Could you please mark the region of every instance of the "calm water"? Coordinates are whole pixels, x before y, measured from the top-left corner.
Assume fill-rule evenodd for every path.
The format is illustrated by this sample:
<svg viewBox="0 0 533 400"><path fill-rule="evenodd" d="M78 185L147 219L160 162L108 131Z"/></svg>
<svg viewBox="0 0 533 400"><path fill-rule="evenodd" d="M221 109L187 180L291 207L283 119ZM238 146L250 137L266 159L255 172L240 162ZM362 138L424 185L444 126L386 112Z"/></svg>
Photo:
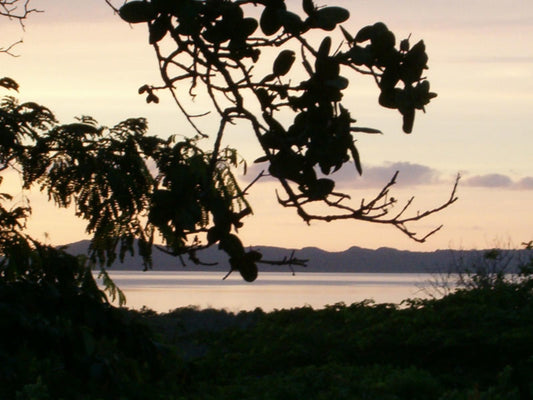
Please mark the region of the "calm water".
<svg viewBox="0 0 533 400"><path fill-rule="evenodd" d="M166 312L173 309L190 305L205 308L226 309L230 311L251 310L259 307L266 311L299 307L307 305L317 308L322 308L326 305L341 302L349 304L371 298L378 303L398 303L407 298L429 296L421 288L432 276L428 274L392 274L346 273L341 274L327 273L299 273L293 276L289 273L281 272L262 273L254 283L244 282L238 274L233 274L223 281L221 272L173 272L151 271L147 272L125 271L110 271L110 275L127 296L127 307L138 309L144 306L159 312Z"/></svg>

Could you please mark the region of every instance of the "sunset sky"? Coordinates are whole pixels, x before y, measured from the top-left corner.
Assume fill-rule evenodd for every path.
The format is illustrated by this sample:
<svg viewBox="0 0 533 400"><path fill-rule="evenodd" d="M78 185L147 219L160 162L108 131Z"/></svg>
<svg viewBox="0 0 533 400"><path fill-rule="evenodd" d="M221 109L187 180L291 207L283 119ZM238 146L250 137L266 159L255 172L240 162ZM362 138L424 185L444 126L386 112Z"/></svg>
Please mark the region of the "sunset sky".
<svg viewBox="0 0 533 400"><path fill-rule="evenodd" d="M384 185L396 170L400 170L398 185L393 195L401 201L416 195L414 211L435 207L448 198L457 174L461 174L457 203L432 218L410 227L421 234L443 223L444 228L424 244L417 244L392 227L371 225L363 222L317 223L307 226L290 210L280 209L275 197L276 184L267 180L256 185L250 198L255 214L248 218L241 233L246 245L272 245L297 248L313 246L336 251L355 246L374 248L383 246L422 251L453 248L485 248L498 244L519 246L521 242L533 240L533 37L533 2L524 0L420 1L315 0L316 5L340 5L350 10L351 19L342 25L354 34L365 25L382 20L401 40L410 34L412 43L424 38L429 56L428 80L438 96L427 108L427 114L417 113L413 134L406 135L401 132L401 115L395 111L382 108L377 104L378 89L367 77L349 76L351 82L343 101L360 125L381 129L385 134L362 136L357 141L364 169L363 178L356 177L352 168L337 173L338 187L351 193L356 205L361 197L370 198ZM112 125L128 117L147 117L151 133L166 137L172 134L191 134L185 122L168 97L162 96L160 104L147 104L136 90L145 83L159 83L156 59L148 43L146 25L130 26L120 20L102 0L81 1L63 0L32 0L31 4L45 12L29 16L23 32L15 21L1 20L2 37L0 47L22 38L24 42L16 47L17 58L1 55L1 76L13 77L20 84L19 99L35 101L47 106L65 123L80 115L91 115L104 125ZM46 203L46 199L32 192L30 197L34 211L29 227L36 238L43 239L45 231L54 245L86 238L83 222L75 220L73 210L58 210ZM249 162L260 155L254 139L245 130L235 133L235 146ZM301 2L289 0L289 9L301 13ZM17 176L11 176L11 181L1 186L18 183ZM201 98L192 108L202 109ZM250 172L244 181L254 178Z"/></svg>

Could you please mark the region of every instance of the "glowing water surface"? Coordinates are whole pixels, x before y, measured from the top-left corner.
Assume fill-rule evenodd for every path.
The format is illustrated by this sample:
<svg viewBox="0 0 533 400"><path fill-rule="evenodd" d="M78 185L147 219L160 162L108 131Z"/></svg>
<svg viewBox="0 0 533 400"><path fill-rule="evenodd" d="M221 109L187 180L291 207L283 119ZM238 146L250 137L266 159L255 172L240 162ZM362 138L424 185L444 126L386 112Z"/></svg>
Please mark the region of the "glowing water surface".
<svg viewBox="0 0 533 400"><path fill-rule="evenodd" d="M238 274L232 274L226 280L222 280L224 274L219 272L176 272L150 271L146 272L128 271L110 271L111 276L127 297L127 307L137 309L144 306L159 312L166 312L179 307L194 306L205 308L225 309L229 311L252 310L258 307L266 311L306 306L310 306L316 309L340 302L350 304L372 298L377 303L400 303L403 299L419 297L423 298L428 297L428 292L422 289L433 276L426 274L331 273L298 273L294 276L287 272L276 272L262 273L254 283L244 282Z"/></svg>

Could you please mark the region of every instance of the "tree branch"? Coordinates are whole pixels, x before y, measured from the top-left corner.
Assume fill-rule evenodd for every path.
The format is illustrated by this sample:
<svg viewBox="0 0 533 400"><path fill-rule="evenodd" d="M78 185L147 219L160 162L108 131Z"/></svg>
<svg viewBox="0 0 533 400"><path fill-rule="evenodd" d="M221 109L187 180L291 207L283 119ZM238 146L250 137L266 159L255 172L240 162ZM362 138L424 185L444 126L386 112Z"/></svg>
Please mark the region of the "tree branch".
<svg viewBox="0 0 533 400"><path fill-rule="evenodd" d="M181 252L187 237L199 227L206 232L208 245L218 244L230 257L230 264L247 280L254 280L257 273L256 262L274 265L298 263L293 257L279 261L260 261L257 254L246 252L236 233L250 209L245 197L248 190L267 173L263 171L242 191L229 167L238 167L236 150L221 149L227 124L239 119L248 123L265 156L259 158L268 164L268 173L279 181L285 193L275 195L282 206L295 208L298 215L308 224L312 221L358 220L394 226L413 240L422 242L439 230L440 226L423 235L416 234L408 225L442 210L455 202L458 177L448 200L432 209L412 214L413 196L396 212L392 211L398 200L390 196L391 187L397 182L398 170L374 198L353 207L349 195L335 191L335 180L328 177L352 159L359 174L363 172L353 133L382 133L377 129L354 126L355 120L341 102L349 81L340 73L347 70L371 76L380 90L379 105L401 112L403 119L403 130L408 134L412 130L415 110L422 110L436 94L429 92L429 85L422 73L427 69L425 47L422 40L411 48L407 40L401 41L397 50L393 33L382 23L362 27L354 39L343 29L345 39L335 46L332 38L322 33L335 28L349 17L349 11L339 7L318 7L308 1L317 14L304 20L287 10L287 3L246 0L191 3L191 15L154 1L128 3L118 8L104 1L128 23L146 23L156 54L163 86L143 86L149 102L158 100L153 91L168 88L177 106L200 138L208 138L198 127L193 116L186 111L174 85L190 82L188 97L195 98L197 88L205 89L210 101L210 107L220 119L215 137L209 138L210 151L201 151L204 159L190 169L185 157L168 157L168 177L163 170L160 183L164 187L157 193L162 204L173 204L179 209L166 215L157 215L164 238ZM322 42L316 47L307 40L311 29L321 29ZM246 15L246 6L253 5L263 9L260 19ZM308 75L304 78L290 70L298 58ZM307 211L316 204L326 205L327 211L321 214ZM280 49L274 59L267 58L265 49ZM255 76L260 66L271 71L264 76ZM173 192L173 176L180 177L177 192ZM183 191L185 206L173 199ZM228 165L227 169L218 171L219 159ZM300 48L299 58L293 49L295 44ZM195 185L188 186L187 172ZM171 161L179 163L179 175ZM318 169L328 178L318 177ZM347 44L348 50L340 51Z"/></svg>
<svg viewBox="0 0 533 400"><path fill-rule="evenodd" d="M400 211L390 218L385 218L390 212L389 207L391 207L398 201L394 198L386 199L389 193L389 189L396 183L396 179L398 175L398 170L381 191L369 202L366 205L363 200L359 208L355 208L330 201L326 199L323 201L330 207L344 211L344 213L338 214L327 214L323 215L311 214L304 210L303 206L304 202L289 200L281 200L278 196L278 200L284 207L296 207L299 214L305 222L309 223L314 220L329 222L337 220L346 220L350 219L392 225L414 240L421 243L425 242L427 238L431 236L442 228L442 225L422 236L410 230L406 225L413 222L419 221L448 207L458 200L456 194L460 175L457 176L452 190L448 199L440 205L432 209L403 218L403 214L409 209L415 197L411 197Z"/></svg>
<svg viewBox="0 0 533 400"><path fill-rule="evenodd" d="M25 27L24 22L30 14L35 13L39 13L43 11L34 8L30 8L30 0L0 0L0 17L6 17L10 20L17 20L24 31ZM5 47L0 47L0 53L3 53L13 57L19 57L12 52L13 48L22 43L22 39L21 39Z"/></svg>

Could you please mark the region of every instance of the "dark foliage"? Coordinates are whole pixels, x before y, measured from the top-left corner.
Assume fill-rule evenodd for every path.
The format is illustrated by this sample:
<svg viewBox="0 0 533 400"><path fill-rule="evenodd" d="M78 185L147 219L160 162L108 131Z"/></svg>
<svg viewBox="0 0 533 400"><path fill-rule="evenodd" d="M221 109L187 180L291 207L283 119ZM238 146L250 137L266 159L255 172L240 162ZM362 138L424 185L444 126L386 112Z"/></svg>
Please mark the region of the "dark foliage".
<svg viewBox="0 0 533 400"><path fill-rule="evenodd" d="M312 0L303 0L301 12L290 11L285 1L208 1L190 0L175 2L168 0L130 1L118 7L106 1L125 22L147 24L149 42L153 47L158 60L162 81L160 85L143 84L139 90L148 103L159 103L158 92L167 89L190 124L196 138L212 149L200 164L193 156L184 159L179 171L172 156L165 165L157 164L163 177L152 195L149 221L162 235L168 252L179 255L188 253L197 262L195 251L199 248L216 244L228 254L232 270L238 271L246 281L254 281L257 276L257 264L266 262L259 253L246 251L238 235L244 217L252 213L251 206L245 202L246 193L256 181L267 175L277 178L286 196L285 200L278 194L278 202L285 207L293 207L304 221L352 219L392 225L415 240L423 242L441 227L421 236L406 226L444 208L456 201L454 188L449 199L435 209L406 215L413 198L397 211L392 210L398 201L388 193L396 181L397 173L374 199L351 206L348 195L335 190L334 173L347 163L353 163L359 175L364 171L355 142L358 134L382 133L376 129L359 126L341 99L350 82L345 75L355 72L373 77L380 92L379 102L382 106L399 110L403 119L403 131L412 132L416 110L422 110L437 95L429 90L429 83L423 74L427 67L428 58L423 40L411 46L408 38L396 43L395 35L381 22L364 27L354 35L339 25L349 20L349 12L341 7L316 5ZM236 124L250 132L250 139L258 142L264 154L254 162L265 164L265 168L248 188L241 189L232 180L230 190L226 192L229 181L219 186L217 195L210 186L216 167L228 157L220 145L231 133L229 128ZM186 111L183 98L188 86L188 97L194 98L200 93L210 99L210 108L199 116ZM330 36L325 36L317 46L309 40L311 31L329 32L341 28L343 40L336 45ZM211 132L201 129L197 119L214 117L220 122ZM311 203L324 205L322 214L312 214ZM268 72L260 72L263 65L272 65ZM292 257L285 263L302 262ZM180 210L173 215L164 209ZM274 57L268 49L275 49Z"/></svg>
<svg viewBox="0 0 533 400"><path fill-rule="evenodd" d="M531 284L503 284L492 288L464 290L440 300L413 301L401 308L391 305L377 305L367 302L347 306L338 304L319 311L308 308L278 311L265 315L247 329L236 327L222 332L209 330L193 333L197 344L202 343L205 349L196 360L190 362L191 370L195 371L194 386L195 394L188 398L243 398L266 399L274 398L353 399L530 399L533 393L530 377L533 372L533 348L532 344L533 317Z"/></svg>
<svg viewBox="0 0 533 400"><path fill-rule="evenodd" d="M167 314L157 314L148 310L136 312L111 307L96 296L90 285L57 285L31 279L0 284L0 316L2 326L0 352L0 395L4 398L31 399L68 398L93 399L130 398L228 399L236 397L246 399L298 398L323 399L530 399L533 393L530 377L533 371L533 281L527 272L520 281L501 280L493 285L460 290L439 300L410 300L400 306L389 304L376 305L369 301L349 305L337 304L318 310L303 308L265 313L260 310L235 314L214 310L179 309ZM65 255L51 251L49 256L56 266ZM531 259L523 271L532 265Z"/></svg>
<svg viewBox="0 0 533 400"><path fill-rule="evenodd" d="M179 373L179 359L154 340L148 329L123 310L117 309L79 291L60 289L55 285L21 281L9 283L0 282L0 317L2 326L0 352L0 397L4 399L92 398L111 399L120 398L145 399L165 378L167 387L171 381L167 376L168 372Z"/></svg>
<svg viewBox="0 0 533 400"><path fill-rule="evenodd" d="M149 103L158 103L157 91L168 89L193 129L194 135L178 140L174 135L165 140L147 134L147 122L141 118L125 120L112 127L100 126L92 117L82 116L74 123L60 124L49 109L34 102L21 103L13 96L4 96L0 105L0 169L16 169L21 174L24 190L37 185L58 207L74 206L78 216L87 222L86 231L92 235L91 260L105 266L128 253L138 252L150 269L154 242L163 241L162 250L177 256L187 255L193 263L202 263L196 254L198 250L215 245L228 255L231 271L238 271L246 281L254 281L258 274L257 264L306 264L293 256L278 261L264 260L261 253L246 249L237 232L253 209L245 197L253 184L243 189L234 177L235 168L246 165L235 149L222 146L229 126L242 121L265 153L255 161L268 164L254 182L268 174L278 179L287 196L278 200L282 206L295 208L304 221L353 219L393 225L415 240L423 241L441 227L419 236L406 226L455 203L455 186L449 199L436 208L409 216L406 212L413 200L392 214L396 199L388 194L396 179L397 173L372 201L359 203L355 209L347 203L349 196L335 191L335 182L331 175L351 161L360 175L362 171L355 134L380 132L375 129L357 126L349 110L340 103L349 82L342 74L352 71L371 76L379 87L381 105L401 111L405 131L411 133L415 109L422 110L435 95L422 73L427 67L428 58L422 40L412 47L406 39L397 46L394 34L382 23L366 26L353 36L342 28L343 40L338 46L326 35L317 47L305 39L311 30L332 31L349 18L348 11L338 6L319 7L311 1L303 1L304 18L287 9L285 2L227 1L128 1L115 11L128 23L145 23L159 63L163 86L143 85L139 90ZM188 96L194 98L196 90L205 90L219 124L212 136L198 129L196 119L206 115L190 115L182 106L176 90L182 84L189 85ZM22 234L24 219L31 210L28 204L12 210L2 207L2 218L16 220L17 231ZM265 62L266 49L275 49L271 72L258 77L254 68ZM298 83L290 76L297 61L306 72L308 79ZM9 93L19 90L17 83L9 78L1 78L0 87ZM325 205L326 214L314 215L307 209L311 202ZM262 8L260 19L246 16L251 5ZM288 115L293 122L287 128L281 123ZM292 49L300 46L300 55Z"/></svg>

